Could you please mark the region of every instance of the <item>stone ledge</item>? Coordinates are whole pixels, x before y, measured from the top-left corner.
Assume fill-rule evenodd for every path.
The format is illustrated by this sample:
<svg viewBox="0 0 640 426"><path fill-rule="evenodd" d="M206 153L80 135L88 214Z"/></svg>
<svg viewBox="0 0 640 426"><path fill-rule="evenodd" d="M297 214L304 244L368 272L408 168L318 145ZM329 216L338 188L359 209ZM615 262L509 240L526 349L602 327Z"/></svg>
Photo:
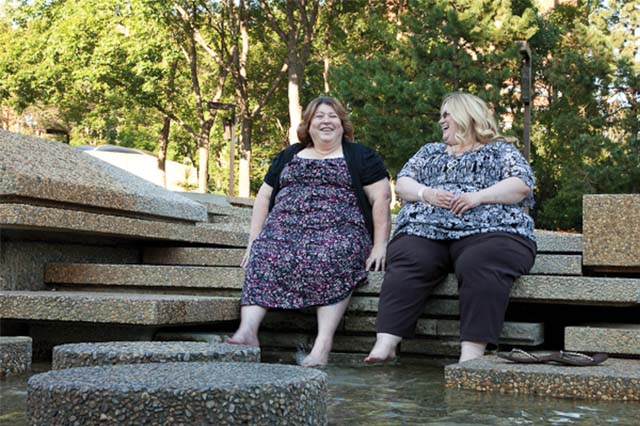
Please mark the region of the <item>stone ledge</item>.
<svg viewBox="0 0 640 426"><path fill-rule="evenodd" d="M436 315L453 316L459 316L459 301L452 299L440 299L437 297L430 297L427 301L422 314L424 316ZM379 297L361 296L356 296L358 295L352 297L347 310L348 313L360 312L377 314L378 309Z"/></svg>
<svg viewBox="0 0 640 426"><path fill-rule="evenodd" d="M537 346L544 343L544 323L534 323L512 322L507 321L504 324L503 330L500 336L500 344L510 345L533 346ZM422 318L417 321L415 332L416 336L437 337L459 337L459 326L460 322L455 320L431 319L426 319ZM376 318L372 316L368 317L360 316L346 316L344 320L344 330L348 332L376 332L375 322Z"/></svg>
<svg viewBox="0 0 640 426"><path fill-rule="evenodd" d="M0 379L5 377L21 375L26 373L30 370L32 361L32 341L31 337L26 337L0 336Z"/></svg>
<svg viewBox="0 0 640 426"><path fill-rule="evenodd" d="M198 288L217 289L233 289L240 290L243 284L244 272L240 267L218 267L155 265L125 264L98 264L70 263L68 264L48 264L45 271L44 282L49 283L74 285L133 286Z"/></svg>
<svg viewBox="0 0 640 426"><path fill-rule="evenodd" d="M537 240L538 252L541 253L551 252L564 253L582 253L583 249L583 234L550 231L536 229L535 233Z"/></svg>
<svg viewBox="0 0 640 426"><path fill-rule="evenodd" d="M21 198L71 204L96 208L120 211L122 215L143 214L162 217L171 220L207 221L206 207L195 202L175 194L110 164L92 157L75 148L64 144L30 136L0 130L0 197Z"/></svg>
<svg viewBox="0 0 640 426"><path fill-rule="evenodd" d="M68 344L53 347L52 366L53 370L80 367L131 364L179 362L223 362L260 362L260 349L257 347L226 344L227 343L210 344L198 342L185 342L113 342Z"/></svg>
<svg viewBox="0 0 640 426"><path fill-rule="evenodd" d="M201 223L193 224L174 223L130 218L119 216L86 212L82 211L18 204L7 203L0 205L0 223L3 227L34 230L43 230L55 232L84 234L89 233L95 236L113 237L131 239L171 241L195 243L215 244L225 246L245 247L248 239L248 231L237 228L232 230L211 226L205 226Z"/></svg>
<svg viewBox="0 0 640 426"><path fill-rule="evenodd" d="M147 295L127 293L114 293L43 291L1 291L0 296L0 318L26 320L41 320L140 325L163 325L201 323L230 320L239 319L239 298L231 297L207 297L172 295Z"/></svg>
<svg viewBox="0 0 640 426"><path fill-rule="evenodd" d="M227 266L238 267L245 253L245 249L205 248L173 247L162 247L160 248L145 248L143 255L143 263L148 264L171 265L206 266Z"/></svg>
<svg viewBox="0 0 640 426"><path fill-rule="evenodd" d="M565 349L569 351L590 352L602 352L610 354L631 355L636 355L640 356L640 324L588 324L588 325L568 327L565 328Z"/></svg>
<svg viewBox="0 0 640 426"><path fill-rule="evenodd" d="M640 279L634 278L608 278L604 277L527 275L520 278L515 282L511 292L511 300L544 303L586 304L613 306L632 306L640 304ZM370 283L354 291L354 295L375 295L379 294L383 276L382 273L369 273ZM452 273L447 278L444 283L435 289L432 295L443 296L457 296L457 281Z"/></svg>
<svg viewBox="0 0 640 426"><path fill-rule="evenodd" d="M515 364L491 355L477 359L445 367L445 387L487 392L583 399L640 401L640 361L610 358L600 365L587 367L575 367L546 364Z"/></svg>
<svg viewBox="0 0 640 426"><path fill-rule="evenodd" d="M28 383L27 407L30 424L74 424L77 420L84 424L107 424L130 425L150 424L221 425L253 424L258 425L290 424L301 425L327 425L327 375L318 370L286 365L251 363L213 362L178 363L124 365L65 369L32 376Z"/></svg>

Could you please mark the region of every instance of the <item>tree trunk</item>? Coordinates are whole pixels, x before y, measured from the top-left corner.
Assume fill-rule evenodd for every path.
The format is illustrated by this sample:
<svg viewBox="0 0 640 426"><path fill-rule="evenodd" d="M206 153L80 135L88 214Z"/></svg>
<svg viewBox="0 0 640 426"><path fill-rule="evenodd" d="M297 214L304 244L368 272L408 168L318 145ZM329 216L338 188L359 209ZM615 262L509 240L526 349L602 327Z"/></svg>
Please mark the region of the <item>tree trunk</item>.
<svg viewBox="0 0 640 426"><path fill-rule="evenodd" d="M299 74L299 68L295 56L295 51L289 56L288 77L288 90L289 112L290 121L289 136L289 143L294 144L299 142L297 131L299 125L301 121L302 109L300 103L300 92L299 90L301 77Z"/></svg>
<svg viewBox="0 0 640 426"><path fill-rule="evenodd" d="M164 117L162 130L161 131L159 140L158 163L158 167L161 173L162 181L164 187L167 188L166 167L166 161L168 145L170 130L171 122L171 118L166 115Z"/></svg>
<svg viewBox="0 0 640 426"><path fill-rule="evenodd" d="M242 121L241 139L239 153L240 160L239 161L239 180L238 197L250 197L250 175L251 153L251 136L252 120L248 117L243 116Z"/></svg>

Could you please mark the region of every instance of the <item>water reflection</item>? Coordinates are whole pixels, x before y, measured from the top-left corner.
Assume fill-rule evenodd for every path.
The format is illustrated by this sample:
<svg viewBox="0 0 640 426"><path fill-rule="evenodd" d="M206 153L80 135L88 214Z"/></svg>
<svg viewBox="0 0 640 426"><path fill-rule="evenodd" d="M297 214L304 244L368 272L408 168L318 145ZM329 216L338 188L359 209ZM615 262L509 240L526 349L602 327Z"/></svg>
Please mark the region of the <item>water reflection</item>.
<svg viewBox="0 0 640 426"><path fill-rule="evenodd" d="M442 366L421 363L379 367L351 366L330 366L325 370L330 376L330 401L329 416L331 425L367 426L420 425L458 426L473 425L624 425L635 426L640 425L640 403L608 402L547 398L538 396L517 396L445 389Z"/></svg>
<svg viewBox="0 0 640 426"><path fill-rule="evenodd" d="M496 425L500 426L523 425L611 425L640 426L640 402L606 402L547 398L536 396L516 396L445 389L442 364L422 361L418 363L403 363L392 366L366 366L361 362L332 365L323 370L329 375L329 425L340 426L392 426L399 425L461 426ZM27 426L25 410L26 391L26 378L0 381L0 426ZM34 364L34 373L46 371L51 367L47 364Z"/></svg>

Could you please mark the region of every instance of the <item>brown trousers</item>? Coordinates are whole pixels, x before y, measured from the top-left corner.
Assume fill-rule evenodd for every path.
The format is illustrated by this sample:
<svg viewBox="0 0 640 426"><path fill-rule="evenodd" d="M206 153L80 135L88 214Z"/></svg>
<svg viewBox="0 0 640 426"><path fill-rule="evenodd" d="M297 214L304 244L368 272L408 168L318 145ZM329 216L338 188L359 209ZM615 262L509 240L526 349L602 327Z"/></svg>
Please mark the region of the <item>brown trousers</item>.
<svg viewBox="0 0 640 426"><path fill-rule="evenodd" d="M457 240L435 240L404 234L397 235L389 244L387 252L387 268L381 290L376 324L378 333L386 333L404 337L413 337L417 321L424 309L427 299L435 287L444 281L448 273L454 272L458 281L460 312L460 341L485 342L493 346L497 344L503 325L511 288L516 279L530 270L533 265L537 249L535 242L519 235L497 232L474 235Z"/></svg>

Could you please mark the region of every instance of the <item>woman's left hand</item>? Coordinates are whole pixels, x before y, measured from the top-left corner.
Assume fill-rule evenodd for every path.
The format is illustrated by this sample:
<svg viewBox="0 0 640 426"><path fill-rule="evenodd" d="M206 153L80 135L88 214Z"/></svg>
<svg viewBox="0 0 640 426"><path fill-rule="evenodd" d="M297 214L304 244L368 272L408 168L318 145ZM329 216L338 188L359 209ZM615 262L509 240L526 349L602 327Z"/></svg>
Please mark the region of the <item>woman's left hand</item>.
<svg viewBox="0 0 640 426"><path fill-rule="evenodd" d="M384 271L386 260L386 243L385 245L375 246L372 249L370 255L366 261L366 271Z"/></svg>
<svg viewBox="0 0 640 426"><path fill-rule="evenodd" d="M450 204L450 210L455 214L461 214L480 205L481 203L481 198L479 193L475 192L469 193L463 193L454 197Z"/></svg>

